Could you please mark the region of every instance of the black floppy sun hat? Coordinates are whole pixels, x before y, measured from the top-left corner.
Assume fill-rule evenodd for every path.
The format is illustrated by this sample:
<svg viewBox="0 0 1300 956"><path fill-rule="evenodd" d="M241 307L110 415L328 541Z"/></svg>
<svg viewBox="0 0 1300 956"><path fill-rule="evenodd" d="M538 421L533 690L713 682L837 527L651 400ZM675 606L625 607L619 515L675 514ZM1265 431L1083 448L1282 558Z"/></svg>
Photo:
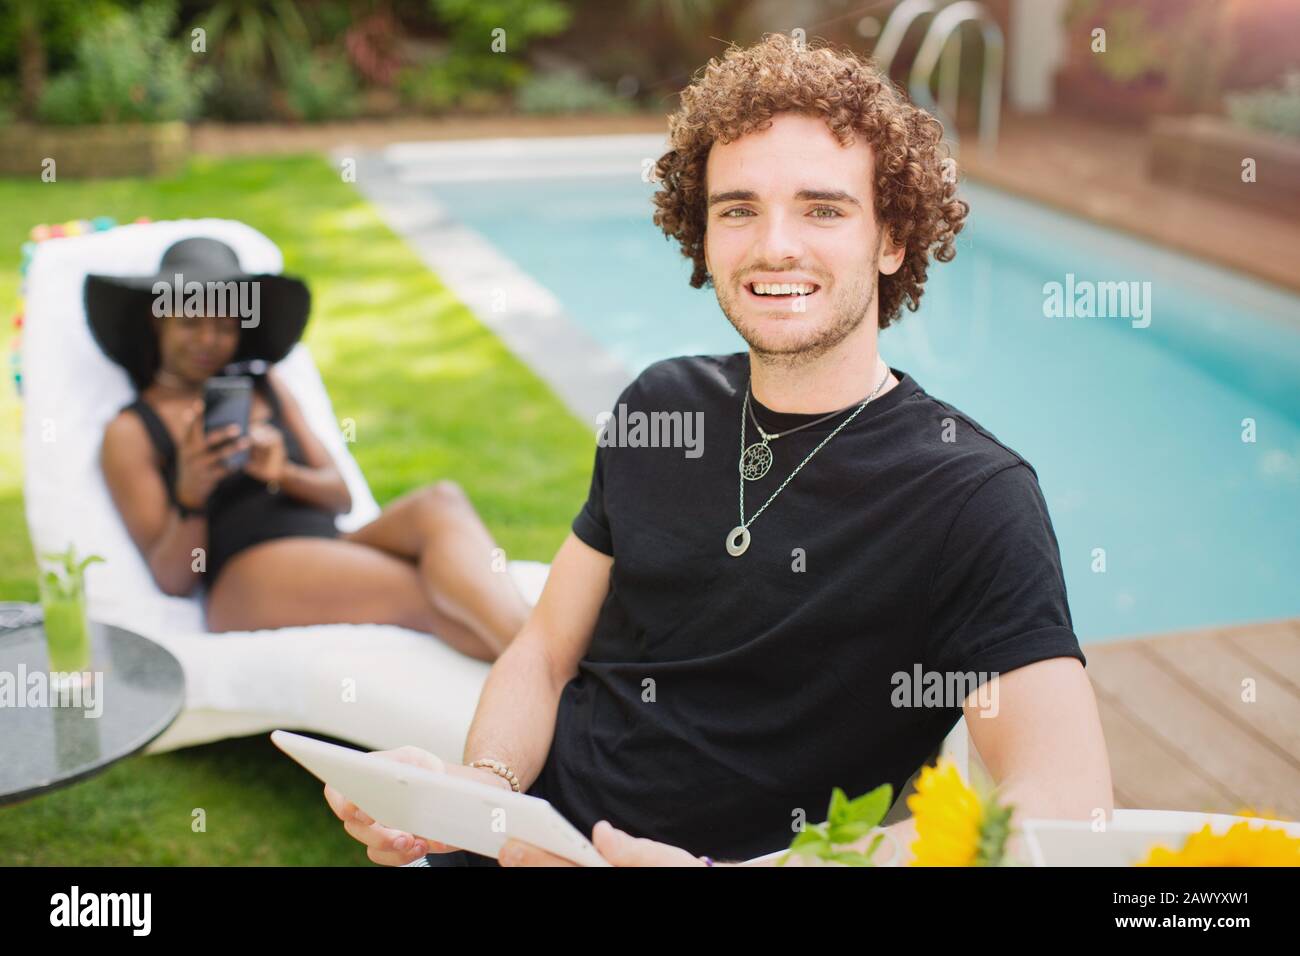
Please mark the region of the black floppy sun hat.
<svg viewBox="0 0 1300 956"><path fill-rule="evenodd" d="M310 311L310 293L305 283L296 277L266 273L250 274L242 270L235 250L217 239L199 237L180 240L165 250L157 274L137 276L87 275L84 288L84 305L92 335L105 354L127 371L138 391L150 384L159 364L157 341L149 317L159 294L154 291L159 283L166 283L167 302L185 301L184 287L196 282L206 289L208 283L257 283L258 314L256 324L241 324L239 345L232 362L260 359L269 363L282 360L302 336ZM175 290L178 275L182 289Z"/></svg>

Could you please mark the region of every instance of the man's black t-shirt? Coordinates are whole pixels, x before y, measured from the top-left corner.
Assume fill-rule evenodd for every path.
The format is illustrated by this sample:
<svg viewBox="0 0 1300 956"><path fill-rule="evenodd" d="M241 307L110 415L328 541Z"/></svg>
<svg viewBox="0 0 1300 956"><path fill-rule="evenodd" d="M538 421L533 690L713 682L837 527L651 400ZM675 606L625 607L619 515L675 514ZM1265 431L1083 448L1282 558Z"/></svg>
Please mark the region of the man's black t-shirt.
<svg viewBox="0 0 1300 956"><path fill-rule="evenodd" d="M728 532L739 524L740 417L749 374L748 354L674 358L651 365L623 392L597 450L589 497L572 526L577 538L614 558L608 589L588 651L561 696L552 747L532 792L546 798L585 833L602 817L628 832L722 859L747 858L789 846L797 820L823 821L834 786L855 797L887 781L896 795L961 717L961 696L935 697L936 686L958 688L953 675L969 674L975 683L1043 659L1069 656L1087 664L1073 630L1057 543L1033 467L968 417L927 393L906 373L822 448L751 525L749 549L736 558L725 549ZM745 517L751 517L813 448L852 412L771 441L774 460L765 477L745 484ZM636 413L674 413L703 426L703 441L692 447L647 447L651 430L636 431ZM769 434L815 420L819 415L778 413L756 404L753 412ZM749 421L746 443L760 439Z"/></svg>

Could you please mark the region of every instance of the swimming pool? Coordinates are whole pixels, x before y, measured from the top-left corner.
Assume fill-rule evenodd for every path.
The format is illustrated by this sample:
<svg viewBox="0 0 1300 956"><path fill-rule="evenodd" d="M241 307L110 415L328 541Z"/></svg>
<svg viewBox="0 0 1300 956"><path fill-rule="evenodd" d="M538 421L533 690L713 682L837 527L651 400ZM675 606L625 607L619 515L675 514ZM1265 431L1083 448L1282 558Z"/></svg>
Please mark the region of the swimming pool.
<svg viewBox="0 0 1300 956"><path fill-rule="evenodd" d="M881 354L932 393L962 409L1035 465L1060 542L1076 631L1086 641L1300 615L1300 298L978 185L964 185L972 213L953 262L933 266L920 311L882 334ZM712 291L690 289L688 263L650 222L652 184L591 154L580 176L537 154L497 169L481 164L467 182L428 176L421 184L460 222L478 232L557 298L569 317L634 372L671 355L739 351L745 346L721 314ZM1050 318L1044 315L1045 283L1150 282L1150 324L1124 317ZM1244 419L1253 419L1255 442L1242 441ZM1105 571L1097 571L1097 549L1105 549Z"/></svg>

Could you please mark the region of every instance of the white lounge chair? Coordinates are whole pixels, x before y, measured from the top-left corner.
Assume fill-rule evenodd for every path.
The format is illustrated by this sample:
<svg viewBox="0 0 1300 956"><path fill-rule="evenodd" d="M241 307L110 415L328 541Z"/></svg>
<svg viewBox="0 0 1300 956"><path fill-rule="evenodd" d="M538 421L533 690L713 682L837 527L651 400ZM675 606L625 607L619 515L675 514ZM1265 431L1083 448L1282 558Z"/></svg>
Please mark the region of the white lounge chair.
<svg viewBox="0 0 1300 956"><path fill-rule="evenodd" d="M249 272L280 272L281 252L266 236L240 222L210 219L127 225L83 236L48 240L38 244L27 275L26 318L23 333L23 443L26 515L36 552L63 550L71 541L82 554L97 553L109 559L87 571L88 611L92 619L129 628L162 643L180 660L186 676L186 706L180 718L147 749L156 752L282 727L323 733L373 749L412 743L451 759L459 759L488 665L460 654L432 636L393 626L345 624L217 634L205 633L199 597L168 597L156 585L112 504L97 461L105 424L135 396L125 373L101 353L91 337L84 314L82 291L85 274L145 274L155 270L166 246L188 236L211 236L232 246ZM310 352L301 343L277 367L312 428L333 455L352 493L353 511L337 520L342 531L357 528L380 511L344 439ZM549 565L515 561L508 568L530 602L539 596Z"/></svg>

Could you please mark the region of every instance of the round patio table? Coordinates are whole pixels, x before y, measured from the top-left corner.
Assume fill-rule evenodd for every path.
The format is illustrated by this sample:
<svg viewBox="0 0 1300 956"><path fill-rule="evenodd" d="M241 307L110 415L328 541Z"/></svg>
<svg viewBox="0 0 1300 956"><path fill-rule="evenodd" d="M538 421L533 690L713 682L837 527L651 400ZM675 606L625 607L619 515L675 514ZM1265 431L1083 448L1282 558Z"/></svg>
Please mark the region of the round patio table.
<svg viewBox="0 0 1300 956"><path fill-rule="evenodd" d="M170 726L183 708L184 676L178 660L158 643L118 626L90 622L91 656L89 671L95 675L90 685L79 693L58 691L51 685L46 640L41 623L0 631L0 804L15 803L90 777L122 759L140 751Z"/></svg>

